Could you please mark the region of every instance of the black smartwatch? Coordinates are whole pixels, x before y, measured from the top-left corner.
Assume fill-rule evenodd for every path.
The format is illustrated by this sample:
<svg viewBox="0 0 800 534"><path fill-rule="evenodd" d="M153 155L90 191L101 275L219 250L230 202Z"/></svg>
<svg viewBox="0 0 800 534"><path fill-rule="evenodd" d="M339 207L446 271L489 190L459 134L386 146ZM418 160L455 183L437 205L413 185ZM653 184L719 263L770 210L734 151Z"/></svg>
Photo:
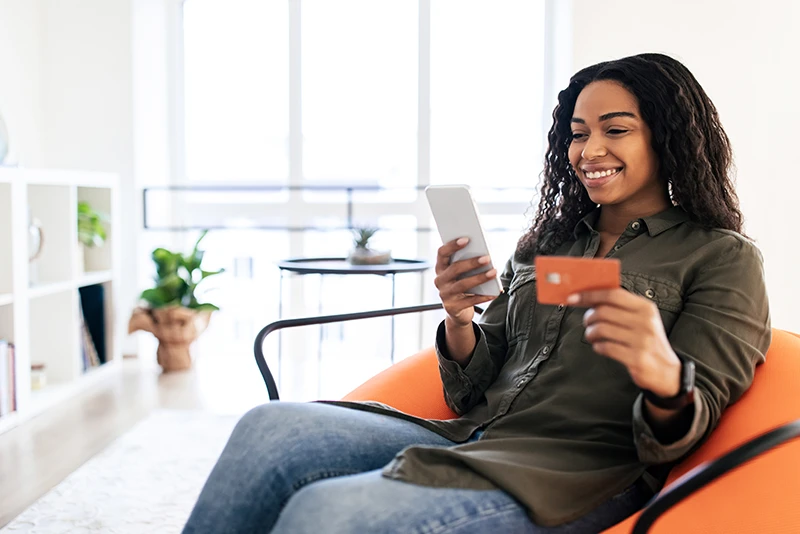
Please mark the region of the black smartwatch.
<svg viewBox="0 0 800 534"><path fill-rule="evenodd" d="M660 408L668 410L679 410L693 403L694 402L695 382L695 363L685 358L679 357L681 361L680 390L675 396L669 397L661 397L648 390L643 390L644 397L654 405Z"/></svg>

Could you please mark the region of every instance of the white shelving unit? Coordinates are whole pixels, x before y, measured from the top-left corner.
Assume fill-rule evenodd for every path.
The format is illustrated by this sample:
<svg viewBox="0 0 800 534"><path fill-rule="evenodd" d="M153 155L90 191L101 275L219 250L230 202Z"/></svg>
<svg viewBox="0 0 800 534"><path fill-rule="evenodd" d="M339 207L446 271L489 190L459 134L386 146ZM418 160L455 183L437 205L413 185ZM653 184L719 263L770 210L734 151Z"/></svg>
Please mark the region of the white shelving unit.
<svg viewBox="0 0 800 534"><path fill-rule="evenodd" d="M6 168L0 167L0 338L15 344L16 411L0 417L0 433L58 404L102 380L109 379L121 366L120 341L124 332L124 317L118 312L120 283L119 252L121 244L114 231L120 228L118 181L116 175L106 173ZM80 288L95 285L103 286L106 364L85 369L82 347ZM88 249L79 244L77 234L77 202L86 200L94 209L109 215L108 238L103 247ZM44 242L40 256L34 262L29 261L29 223L31 216L41 222ZM45 364L46 387L35 390L31 388L31 364Z"/></svg>

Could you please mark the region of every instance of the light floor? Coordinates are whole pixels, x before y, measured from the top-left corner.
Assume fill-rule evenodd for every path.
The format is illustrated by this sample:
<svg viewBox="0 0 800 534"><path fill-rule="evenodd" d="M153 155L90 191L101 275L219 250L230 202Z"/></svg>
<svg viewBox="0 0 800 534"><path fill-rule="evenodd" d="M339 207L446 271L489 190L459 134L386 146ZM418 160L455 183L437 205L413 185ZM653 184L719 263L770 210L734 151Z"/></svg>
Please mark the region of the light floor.
<svg viewBox="0 0 800 534"><path fill-rule="evenodd" d="M250 397L246 395L231 398L226 380L211 381L207 375L213 373L209 366L198 365L191 371L163 375L157 366L134 360L124 360L121 371L107 381L47 412L24 423L0 436L0 527L5 525L72 472L148 415L152 410L160 408L172 409L205 410L228 413L240 413L266 399L265 389Z"/></svg>

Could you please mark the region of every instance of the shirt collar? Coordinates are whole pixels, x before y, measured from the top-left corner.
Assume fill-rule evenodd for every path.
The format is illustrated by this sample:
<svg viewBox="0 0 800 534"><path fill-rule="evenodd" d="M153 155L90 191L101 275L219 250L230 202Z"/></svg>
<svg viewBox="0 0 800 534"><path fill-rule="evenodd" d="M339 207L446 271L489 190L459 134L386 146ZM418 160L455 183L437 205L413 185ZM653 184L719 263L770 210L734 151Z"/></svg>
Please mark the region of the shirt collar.
<svg viewBox="0 0 800 534"><path fill-rule="evenodd" d="M573 231L573 236L577 239L582 232L586 231L592 231L596 225L600 212L600 208L595 208L582 218L576 225Z"/></svg>
<svg viewBox="0 0 800 534"><path fill-rule="evenodd" d="M640 219L646 226L650 236L654 237L667 230L689 220L689 214L679 206L673 206L665 210L652 216L646 217ZM583 231L593 231L599 218L600 208L598 207L591 211L578 222L573 231L573 235L576 239Z"/></svg>
<svg viewBox="0 0 800 534"><path fill-rule="evenodd" d="M690 218L687 212L681 206L673 206L652 216L641 219L647 227L649 235L653 237L680 224L689 220Z"/></svg>

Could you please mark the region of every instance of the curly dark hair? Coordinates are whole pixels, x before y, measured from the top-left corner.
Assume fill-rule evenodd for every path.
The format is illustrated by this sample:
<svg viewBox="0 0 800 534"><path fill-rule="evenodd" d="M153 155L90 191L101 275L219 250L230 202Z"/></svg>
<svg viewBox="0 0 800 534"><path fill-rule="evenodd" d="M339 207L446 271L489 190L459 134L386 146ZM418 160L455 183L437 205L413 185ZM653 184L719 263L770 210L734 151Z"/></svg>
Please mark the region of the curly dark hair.
<svg viewBox="0 0 800 534"><path fill-rule="evenodd" d="M568 153L572 138L571 121L576 101L583 88L593 81L610 80L619 83L636 97L643 119L652 131L652 144L659 163L659 178L670 193L673 204L682 207L694 222L709 228L719 228L742 232L743 219L731 176L732 154L729 140L721 125L715 106L690 71L676 59L660 54L648 53L600 63L583 69L572 77L567 88L560 92L548 138L539 204L531 226L519 240L516 252L517 260L528 262L536 255L551 254L568 239L579 220L596 207L575 174L569 160Z"/></svg>

